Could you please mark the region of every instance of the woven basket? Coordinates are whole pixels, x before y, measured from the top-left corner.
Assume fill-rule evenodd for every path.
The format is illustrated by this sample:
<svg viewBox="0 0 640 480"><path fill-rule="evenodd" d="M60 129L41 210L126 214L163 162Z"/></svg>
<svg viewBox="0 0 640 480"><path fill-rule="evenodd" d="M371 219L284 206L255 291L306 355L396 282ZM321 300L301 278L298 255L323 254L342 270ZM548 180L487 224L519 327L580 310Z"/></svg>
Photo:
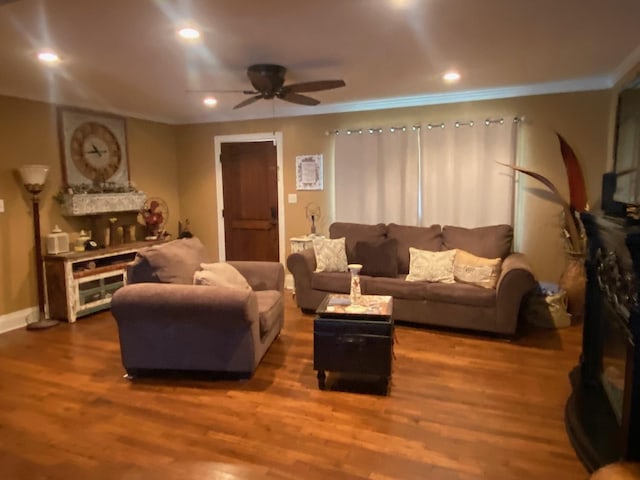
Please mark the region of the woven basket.
<svg viewBox="0 0 640 480"><path fill-rule="evenodd" d="M563 289L554 294L545 296L545 300L552 318L555 328L563 328L571 325L571 315L567 312L568 302L567 294Z"/></svg>

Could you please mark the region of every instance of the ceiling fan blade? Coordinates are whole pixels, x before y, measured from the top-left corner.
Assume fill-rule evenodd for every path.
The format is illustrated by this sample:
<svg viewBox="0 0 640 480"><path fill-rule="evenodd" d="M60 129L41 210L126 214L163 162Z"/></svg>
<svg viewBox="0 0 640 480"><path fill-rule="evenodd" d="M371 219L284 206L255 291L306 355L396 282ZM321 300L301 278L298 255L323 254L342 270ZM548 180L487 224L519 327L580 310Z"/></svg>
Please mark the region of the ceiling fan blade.
<svg viewBox="0 0 640 480"><path fill-rule="evenodd" d="M300 95L296 93L290 92L284 92L283 94L279 94L278 98L292 103L311 106L314 106L320 103L320 101L316 99L304 95Z"/></svg>
<svg viewBox="0 0 640 480"><path fill-rule="evenodd" d="M241 93L249 95L254 95L260 93L253 90L228 90L224 89L220 90L216 89L190 89L185 91L188 93L209 93L213 94L218 93Z"/></svg>
<svg viewBox="0 0 640 480"><path fill-rule="evenodd" d="M314 81L291 84L284 87L283 90L296 93L303 92L312 92L333 89L343 87L347 84L342 80L324 80L322 81Z"/></svg>
<svg viewBox="0 0 640 480"><path fill-rule="evenodd" d="M246 106L251 104L260 99L264 97L260 94L253 97L251 97L241 102L232 108L234 109L238 109Z"/></svg>

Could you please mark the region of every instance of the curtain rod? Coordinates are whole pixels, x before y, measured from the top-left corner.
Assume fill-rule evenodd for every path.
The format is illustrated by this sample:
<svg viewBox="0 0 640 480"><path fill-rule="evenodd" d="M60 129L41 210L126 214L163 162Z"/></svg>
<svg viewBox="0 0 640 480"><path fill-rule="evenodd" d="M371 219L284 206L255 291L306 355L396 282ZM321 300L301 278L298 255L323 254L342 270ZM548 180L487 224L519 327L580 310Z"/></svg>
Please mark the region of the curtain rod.
<svg viewBox="0 0 640 480"><path fill-rule="evenodd" d="M339 129L329 130L325 131L325 135L337 135L344 134L348 135L368 133L372 134L377 133L382 133L386 130L392 133L397 132L406 132L407 130L418 131L424 128L430 130L436 128L444 129L446 125L445 121L438 123L428 123L424 125L418 124L409 126L403 125L403 126L379 127L360 128L340 130ZM494 124L504 124L505 119L501 117L499 118L487 118L482 122L486 127ZM467 121L456 121L451 123L455 128L466 127L473 127L476 123L472 120ZM519 123L525 120L525 116L515 116L513 119L513 123Z"/></svg>

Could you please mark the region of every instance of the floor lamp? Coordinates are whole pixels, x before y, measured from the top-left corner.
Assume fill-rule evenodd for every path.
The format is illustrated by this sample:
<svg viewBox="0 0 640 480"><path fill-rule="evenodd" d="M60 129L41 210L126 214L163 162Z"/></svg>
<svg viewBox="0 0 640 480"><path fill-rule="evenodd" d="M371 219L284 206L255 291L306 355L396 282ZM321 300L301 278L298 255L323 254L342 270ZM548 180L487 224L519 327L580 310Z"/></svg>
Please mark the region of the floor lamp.
<svg viewBox="0 0 640 480"><path fill-rule="evenodd" d="M38 330L48 328L57 325L59 322L55 320L46 318L45 307L44 276L40 228L39 207L39 195L44 187L49 169L47 165L25 165L18 169L22 180L25 187L32 196L33 221L37 279L37 284L39 308L39 315L38 320L32 322L28 322L26 328L29 330Z"/></svg>

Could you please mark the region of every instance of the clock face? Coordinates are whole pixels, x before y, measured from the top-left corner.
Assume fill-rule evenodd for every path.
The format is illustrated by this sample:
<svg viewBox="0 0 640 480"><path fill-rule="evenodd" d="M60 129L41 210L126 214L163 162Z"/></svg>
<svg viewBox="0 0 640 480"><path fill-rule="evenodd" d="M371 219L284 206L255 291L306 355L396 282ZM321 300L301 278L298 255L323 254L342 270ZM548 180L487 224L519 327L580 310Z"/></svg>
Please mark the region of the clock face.
<svg viewBox="0 0 640 480"><path fill-rule="evenodd" d="M120 168L122 160L122 152L121 147L115 135L106 125L93 121L88 121L80 125L73 131L70 141L70 153L72 161L80 174L93 181L103 182L109 180Z"/></svg>

